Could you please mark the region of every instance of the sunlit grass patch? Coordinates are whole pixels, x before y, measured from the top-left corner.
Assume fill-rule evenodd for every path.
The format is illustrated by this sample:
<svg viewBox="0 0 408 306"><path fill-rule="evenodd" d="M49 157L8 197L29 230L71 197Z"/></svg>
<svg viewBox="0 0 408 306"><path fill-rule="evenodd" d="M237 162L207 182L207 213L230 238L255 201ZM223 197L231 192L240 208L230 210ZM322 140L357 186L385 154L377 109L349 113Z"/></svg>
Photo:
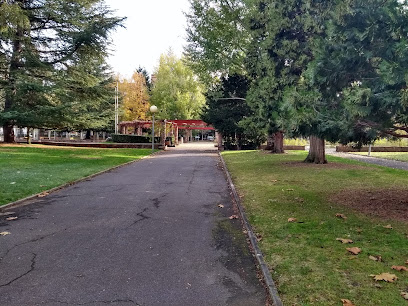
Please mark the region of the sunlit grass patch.
<svg viewBox="0 0 408 306"><path fill-rule="evenodd" d="M139 159L150 154L151 149L106 149L84 148L62 147L53 147L36 145L32 146L22 145L0 145L0 206L16 200L63 184L133 160Z"/></svg>
<svg viewBox="0 0 408 306"><path fill-rule="evenodd" d="M391 269L391 265L404 265L408 258L408 223L390 218L380 218L360 211L358 205L343 205L341 194L347 195L358 190L363 197L367 189L367 198L359 198L369 203L370 197L369 190L399 189L406 190L408 185L407 171L383 168L330 156L328 165L301 164L307 153L299 151L278 155L254 151L252 152L224 152L223 154L234 181L241 195L248 217L256 232L263 237L260 244L278 287L284 305L341 305L341 299L349 299L356 305L405 305L399 292L408 290L408 272L398 272ZM399 279L394 283L376 282L368 275L389 272L397 275ZM361 248L362 252L358 255L352 255L345 249L353 246ZM384 262L376 262L369 259L370 255L381 255ZM354 240L353 244L343 244L335 238L344 238ZM335 217L337 213L345 214L346 219ZM296 218L297 222L289 223L288 218ZM387 224L392 224L393 229L384 228ZM336 202L332 199L336 194Z"/></svg>

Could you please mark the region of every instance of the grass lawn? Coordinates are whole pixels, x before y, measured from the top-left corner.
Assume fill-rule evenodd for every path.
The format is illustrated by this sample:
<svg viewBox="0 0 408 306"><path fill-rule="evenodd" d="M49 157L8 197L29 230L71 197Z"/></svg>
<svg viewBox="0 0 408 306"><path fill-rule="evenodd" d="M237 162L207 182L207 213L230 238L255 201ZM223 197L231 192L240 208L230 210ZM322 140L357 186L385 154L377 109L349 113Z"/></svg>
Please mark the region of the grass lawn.
<svg viewBox="0 0 408 306"><path fill-rule="evenodd" d="M293 152L281 155L276 155L255 151L242 151L240 152L224 152L223 155L240 194L249 219L256 233L260 235L260 246L270 267L284 305L342 305L341 299L349 299L356 305L407 305L400 292L408 292L408 271L399 272L391 269L392 265L408 267L408 176L406 171L378 167L336 157L328 156L329 164L325 165L305 164L301 162L306 156L306 152ZM374 281L370 275L377 275L385 272L394 274L399 278L394 282ZM345 249L358 246L362 251L359 255L353 255ZM391 192L397 197L384 199L380 198L383 192ZM335 238L352 239L354 244L343 244ZM381 262L369 259L369 255L383 257ZM346 219L336 217L336 214L344 214ZM288 218L296 218L297 222L288 222ZM392 228L383 228L391 223ZM396 213L394 209L403 209Z"/></svg>
<svg viewBox="0 0 408 306"><path fill-rule="evenodd" d="M371 156L373 157L377 157L386 159L397 160L401 161L408 162L408 152L371 152ZM366 152L353 152L353 154L362 155L366 156L369 154Z"/></svg>
<svg viewBox="0 0 408 306"><path fill-rule="evenodd" d="M0 206L8 203L75 180L106 169L134 160L139 159L151 153L151 149L101 149L87 148L57 147L34 145L0 145Z"/></svg>

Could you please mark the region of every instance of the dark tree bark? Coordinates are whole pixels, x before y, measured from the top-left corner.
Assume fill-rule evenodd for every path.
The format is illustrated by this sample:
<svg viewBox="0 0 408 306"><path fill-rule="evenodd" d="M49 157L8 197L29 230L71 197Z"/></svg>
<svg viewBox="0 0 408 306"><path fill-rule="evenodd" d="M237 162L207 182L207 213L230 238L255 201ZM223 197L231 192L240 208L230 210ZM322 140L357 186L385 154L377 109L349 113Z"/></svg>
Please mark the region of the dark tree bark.
<svg viewBox="0 0 408 306"><path fill-rule="evenodd" d="M283 142L283 137L284 139L283 133L284 132L281 131L268 135L267 140L267 145L266 150L272 151L270 152L272 153L280 154L284 153Z"/></svg>
<svg viewBox="0 0 408 306"><path fill-rule="evenodd" d="M86 140L90 140L91 138L91 130L86 130L86 134L85 138Z"/></svg>
<svg viewBox="0 0 408 306"><path fill-rule="evenodd" d="M305 162L319 164L326 164L327 160L325 154L325 140L316 136L310 136L310 146L309 153L307 157L304 161Z"/></svg>
<svg viewBox="0 0 408 306"><path fill-rule="evenodd" d="M219 151L223 151L223 135L222 133L218 131L217 141L218 145L218 149Z"/></svg>
<svg viewBox="0 0 408 306"><path fill-rule="evenodd" d="M11 110L13 106L17 89L16 88L16 75L18 71L20 64L20 59L22 51L22 44L23 30L19 27L17 31L16 37L13 43L13 48L12 53L7 80L10 86L5 91L5 99L4 110L5 112ZM15 141L13 125L13 122L6 122L3 126L4 143L14 143Z"/></svg>
<svg viewBox="0 0 408 306"><path fill-rule="evenodd" d="M4 141L6 143L15 143L15 141L13 125L7 123L3 125L3 129Z"/></svg>
<svg viewBox="0 0 408 306"><path fill-rule="evenodd" d="M32 140L30 134L31 128L27 127L27 144L31 144L30 145L32 144Z"/></svg>

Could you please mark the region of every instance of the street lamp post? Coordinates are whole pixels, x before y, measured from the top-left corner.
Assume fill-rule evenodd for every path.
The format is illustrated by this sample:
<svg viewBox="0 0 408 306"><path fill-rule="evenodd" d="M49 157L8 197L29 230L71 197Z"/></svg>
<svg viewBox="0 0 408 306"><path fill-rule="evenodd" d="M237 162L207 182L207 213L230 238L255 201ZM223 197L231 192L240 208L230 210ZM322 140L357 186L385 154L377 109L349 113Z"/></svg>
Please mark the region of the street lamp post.
<svg viewBox="0 0 408 306"><path fill-rule="evenodd" d="M118 83L117 81L115 88L115 130L115 134L118 134L119 114L119 96Z"/></svg>
<svg viewBox="0 0 408 306"><path fill-rule="evenodd" d="M153 105L150 107L150 111L152 114L152 152L154 152L154 127L155 121L154 117L155 113L159 110L158 109L155 105Z"/></svg>

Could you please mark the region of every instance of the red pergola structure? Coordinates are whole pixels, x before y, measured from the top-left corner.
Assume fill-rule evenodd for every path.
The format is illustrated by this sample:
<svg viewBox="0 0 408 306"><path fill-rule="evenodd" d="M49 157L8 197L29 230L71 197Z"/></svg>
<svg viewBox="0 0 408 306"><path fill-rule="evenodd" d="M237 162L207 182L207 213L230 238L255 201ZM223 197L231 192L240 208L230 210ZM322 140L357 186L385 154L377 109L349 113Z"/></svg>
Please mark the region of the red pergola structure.
<svg viewBox="0 0 408 306"><path fill-rule="evenodd" d="M186 130L188 134L186 138L192 138L192 130L215 130L213 127L201 120L160 120L161 124L165 127L162 131L162 141L164 146L164 140L170 131L171 136L175 136L176 144L178 144L179 129ZM142 129L150 128L152 124L152 121L142 120L136 120L132 121L125 121L119 123L119 129L122 134L128 134L128 128L130 127L134 129L134 134L142 135ZM170 130L167 129L170 124Z"/></svg>
<svg viewBox="0 0 408 306"><path fill-rule="evenodd" d="M167 122L175 123L177 125L179 129L196 130L215 130L214 128L203 121L201 120L167 120Z"/></svg>

